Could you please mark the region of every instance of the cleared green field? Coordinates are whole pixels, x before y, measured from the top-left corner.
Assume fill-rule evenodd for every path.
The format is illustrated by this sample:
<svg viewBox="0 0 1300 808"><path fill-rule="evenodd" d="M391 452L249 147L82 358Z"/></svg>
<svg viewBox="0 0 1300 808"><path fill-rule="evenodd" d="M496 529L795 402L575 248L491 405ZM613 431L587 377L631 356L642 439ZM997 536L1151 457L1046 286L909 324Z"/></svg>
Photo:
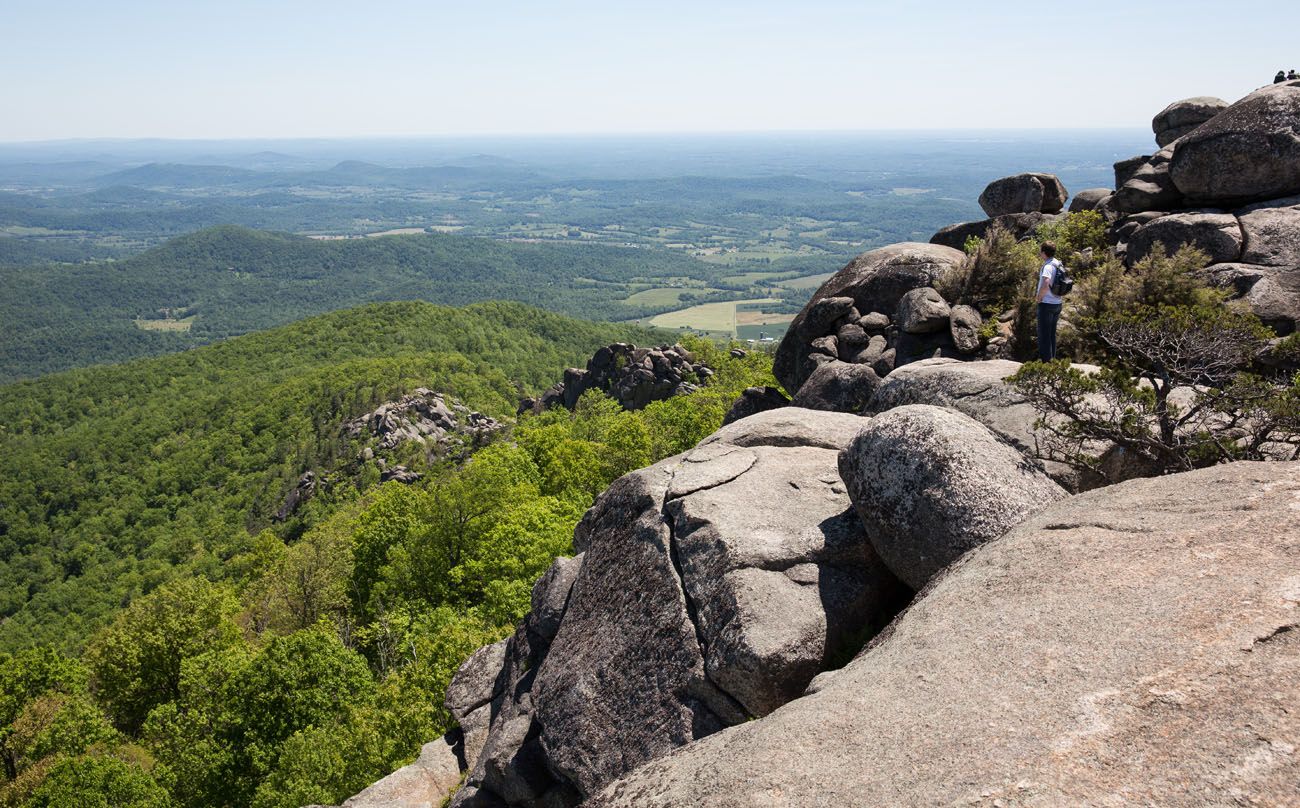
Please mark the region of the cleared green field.
<svg viewBox="0 0 1300 808"><path fill-rule="evenodd" d="M769 281L776 281L784 277L788 277L790 273L786 272L772 271L754 271L725 276L721 279L723 283L732 284L751 284L766 280Z"/></svg>
<svg viewBox="0 0 1300 808"><path fill-rule="evenodd" d="M835 273L829 272L781 281L778 284L789 289L803 290L801 289L814 290L819 287Z"/></svg>
<svg viewBox="0 0 1300 808"><path fill-rule="evenodd" d="M142 330L165 332L188 332L198 315L193 315L187 318L179 319L166 318L160 319L138 319L133 320L136 327Z"/></svg>
<svg viewBox="0 0 1300 808"><path fill-rule="evenodd" d="M699 330L736 333L737 325L736 309L738 305L749 304L776 303L781 301L771 298L757 298L753 299L702 304L677 311L657 315L649 321L652 326L672 329L687 328Z"/></svg>
<svg viewBox="0 0 1300 808"><path fill-rule="evenodd" d="M623 302L634 305L656 306L661 305L674 305L680 303L682 295L688 293L699 295L706 294L715 290L708 288L679 288L657 287L639 291L625 298Z"/></svg>

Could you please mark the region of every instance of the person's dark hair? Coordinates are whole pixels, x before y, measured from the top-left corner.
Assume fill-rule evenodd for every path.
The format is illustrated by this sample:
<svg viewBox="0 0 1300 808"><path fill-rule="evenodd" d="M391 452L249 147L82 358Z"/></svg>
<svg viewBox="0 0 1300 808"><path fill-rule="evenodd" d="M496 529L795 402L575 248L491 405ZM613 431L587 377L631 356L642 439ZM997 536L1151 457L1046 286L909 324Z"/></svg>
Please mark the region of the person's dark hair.
<svg viewBox="0 0 1300 808"><path fill-rule="evenodd" d="M1055 258L1056 253L1056 247L1054 243L1050 242L1044 242L1041 246L1041 252L1049 259Z"/></svg>

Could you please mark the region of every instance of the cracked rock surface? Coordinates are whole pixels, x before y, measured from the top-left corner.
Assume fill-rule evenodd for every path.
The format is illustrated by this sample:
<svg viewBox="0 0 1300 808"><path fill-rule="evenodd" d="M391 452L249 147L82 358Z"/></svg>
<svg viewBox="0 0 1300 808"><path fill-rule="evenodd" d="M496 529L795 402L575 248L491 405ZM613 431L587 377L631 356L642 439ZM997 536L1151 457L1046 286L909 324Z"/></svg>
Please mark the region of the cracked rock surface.
<svg viewBox="0 0 1300 808"><path fill-rule="evenodd" d="M870 546L837 472L837 455L866 421L857 416L784 407L731 423L689 452L622 477L598 498L575 534L581 562L563 560L536 585L533 612L505 646L486 649L468 660L450 689L466 717L486 708L492 713L487 739L477 760L465 756L470 775L452 805L574 805L630 771L691 742L772 711L803 693L815 675L850 655L901 608L912 593L887 570ZM545 643L536 635L554 624L559 627ZM500 659L495 677L488 669Z"/></svg>
<svg viewBox="0 0 1300 808"><path fill-rule="evenodd" d="M1239 463L1158 478L1135 480L1060 501L960 560L929 585L912 606L847 667L819 680L814 692L762 719L716 733L614 782L587 804L604 808L623 806L1026 805L1296 805L1300 770L1300 577L1300 463Z"/></svg>

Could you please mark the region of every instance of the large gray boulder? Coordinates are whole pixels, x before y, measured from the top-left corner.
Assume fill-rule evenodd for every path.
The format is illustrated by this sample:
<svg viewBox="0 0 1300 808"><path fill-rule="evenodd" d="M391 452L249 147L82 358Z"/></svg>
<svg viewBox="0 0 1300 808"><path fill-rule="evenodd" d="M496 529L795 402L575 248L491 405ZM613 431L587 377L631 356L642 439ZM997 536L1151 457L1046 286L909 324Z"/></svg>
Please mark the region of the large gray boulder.
<svg viewBox="0 0 1300 808"><path fill-rule="evenodd" d="M1202 96L1186 99L1172 103L1154 117L1152 127L1158 146L1163 148L1209 121L1229 106L1228 102L1215 97Z"/></svg>
<svg viewBox="0 0 1300 808"><path fill-rule="evenodd" d="M1024 173L999 179L989 184L981 194L978 201L985 213L991 218L1008 214L1025 213L1057 213L1062 210L1068 197L1065 187L1055 175L1040 173Z"/></svg>
<svg viewBox="0 0 1300 808"><path fill-rule="evenodd" d="M1116 190L1122 188L1135 174L1141 168L1151 161L1153 155L1140 155L1117 161L1113 166Z"/></svg>
<svg viewBox="0 0 1300 808"><path fill-rule="evenodd" d="M1300 199L1289 198L1261 205L1249 207L1237 212L1244 240L1241 262L1276 267L1300 267Z"/></svg>
<svg viewBox="0 0 1300 808"><path fill-rule="evenodd" d="M1243 243L1242 229L1235 215L1219 212L1187 212L1162 216L1138 228L1129 239L1126 260L1129 267L1156 251L1172 254L1184 246L1190 245L1207 253L1211 263L1237 262L1241 259Z"/></svg>
<svg viewBox="0 0 1300 808"><path fill-rule="evenodd" d="M502 650L481 651L452 683L459 702L480 701L490 692L491 729L478 759L467 759L466 787L452 801L458 808L489 804L572 806L635 767L728 726L762 716L801 694L815 675L851 653L900 609L912 593L887 569L871 547L836 470L838 451L852 439L864 418L786 406L737 420L686 453L623 477L599 497L574 534L580 560L558 562L534 587L533 610ZM489 658L502 660L496 678L479 674Z"/></svg>
<svg viewBox="0 0 1300 808"><path fill-rule="evenodd" d="M864 364L852 364L840 361L832 361L819 365L804 383L791 401L792 406L808 409L852 413L862 413L869 404L881 380L871 366Z"/></svg>
<svg viewBox="0 0 1300 808"><path fill-rule="evenodd" d="M911 334L928 334L947 329L950 312L950 306L936 290L930 287L922 287L908 292L900 299L895 321L902 331Z"/></svg>
<svg viewBox="0 0 1300 808"><path fill-rule="evenodd" d="M1095 209L1114 192L1106 188L1090 188L1076 193L1071 199L1068 209L1070 213L1090 211Z"/></svg>
<svg viewBox="0 0 1300 808"><path fill-rule="evenodd" d="M1285 82L1258 90L1232 105L1176 143L1169 169L1171 178L1178 190L1193 204L1225 206L1256 200L1278 198L1300 193L1300 82Z"/></svg>
<svg viewBox="0 0 1300 808"><path fill-rule="evenodd" d="M1168 211L1183 205L1183 194L1174 183L1170 173L1170 163L1173 153L1172 148L1164 148L1134 170L1132 174L1117 190L1103 206L1122 215L1151 211Z"/></svg>
<svg viewBox="0 0 1300 808"><path fill-rule="evenodd" d="M937 281L962 263L965 257L961 251L939 245L915 243L903 243L880 248L860 255L824 283L791 324L776 353L773 372L786 390L795 394L816 368L818 362L809 357L820 352L811 345L816 339L836 333L841 325L856 322L870 333L874 332L867 322L871 315L893 315L903 295L912 289L935 285Z"/></svg>
<svg viewBox="0 0 1300 808"><path fill-rule="evenodd" d="M1280 267L1238 263L1212 265L1205 270L1207 280L1213 285L1230 291L1231 299L1242 303L1264 323L1280 336L1290 335L1300 327L1300 266Z"/></svg>
<svg viewBox="0 0 1300 808"><path fill-rule="evenodd" d="M1061 501L961 559L852 664L819 682L817 691L766 717L704 739L613 784L590 804L595 808L679 806L730 808L896 805L1049 806L1157 805L1178 808L1239 805L1295 805L1300 774L1300 580L1300 463L1237 463L1174 476L1134 481Z"/></svg>
<svg viewBox="0 0 1300 808"><path fill-rule="evenodd" d="M954 410L926 405L907 405L871 418L839 457L839 470L872 544L891 571L917 590L967 551L1001 535L1029 515L1068 495L1018 450L1001 441L982 424Z"/></svg>

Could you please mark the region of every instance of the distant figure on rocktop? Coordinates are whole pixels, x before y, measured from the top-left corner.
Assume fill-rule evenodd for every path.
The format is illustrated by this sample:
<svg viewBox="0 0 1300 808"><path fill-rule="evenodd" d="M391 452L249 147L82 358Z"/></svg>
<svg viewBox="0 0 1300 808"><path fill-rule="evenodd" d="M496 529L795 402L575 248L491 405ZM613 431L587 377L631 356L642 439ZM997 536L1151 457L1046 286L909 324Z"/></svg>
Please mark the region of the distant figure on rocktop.
<svg viewBox="0 0 1300 808"><path fill-rule="evenodd" d="M1045 362L1056 358L1057 328L1062 308L1063 299L1052 292L1057 273L1061 268L1061 263L1055 258L1056 248L1052 242L1043 242L1040 251L1040 258L1043 262L1039 275L1037 295L1037 330L1039 359Z"/></svg>
<svg viewBox="0 0 1300 808"><path fill-rule="evenodd" d="M1288 72L1286 79L1287 81L1300 79L1300 75L1293 69Z"/></svg>
<svg viewBox="0 0 1300 808"><path fill-rule="evenodd" d="M1280 83L1287 80L1287 75L1285 71L1279 70L1276 75L1273 83Z"/></svg>

